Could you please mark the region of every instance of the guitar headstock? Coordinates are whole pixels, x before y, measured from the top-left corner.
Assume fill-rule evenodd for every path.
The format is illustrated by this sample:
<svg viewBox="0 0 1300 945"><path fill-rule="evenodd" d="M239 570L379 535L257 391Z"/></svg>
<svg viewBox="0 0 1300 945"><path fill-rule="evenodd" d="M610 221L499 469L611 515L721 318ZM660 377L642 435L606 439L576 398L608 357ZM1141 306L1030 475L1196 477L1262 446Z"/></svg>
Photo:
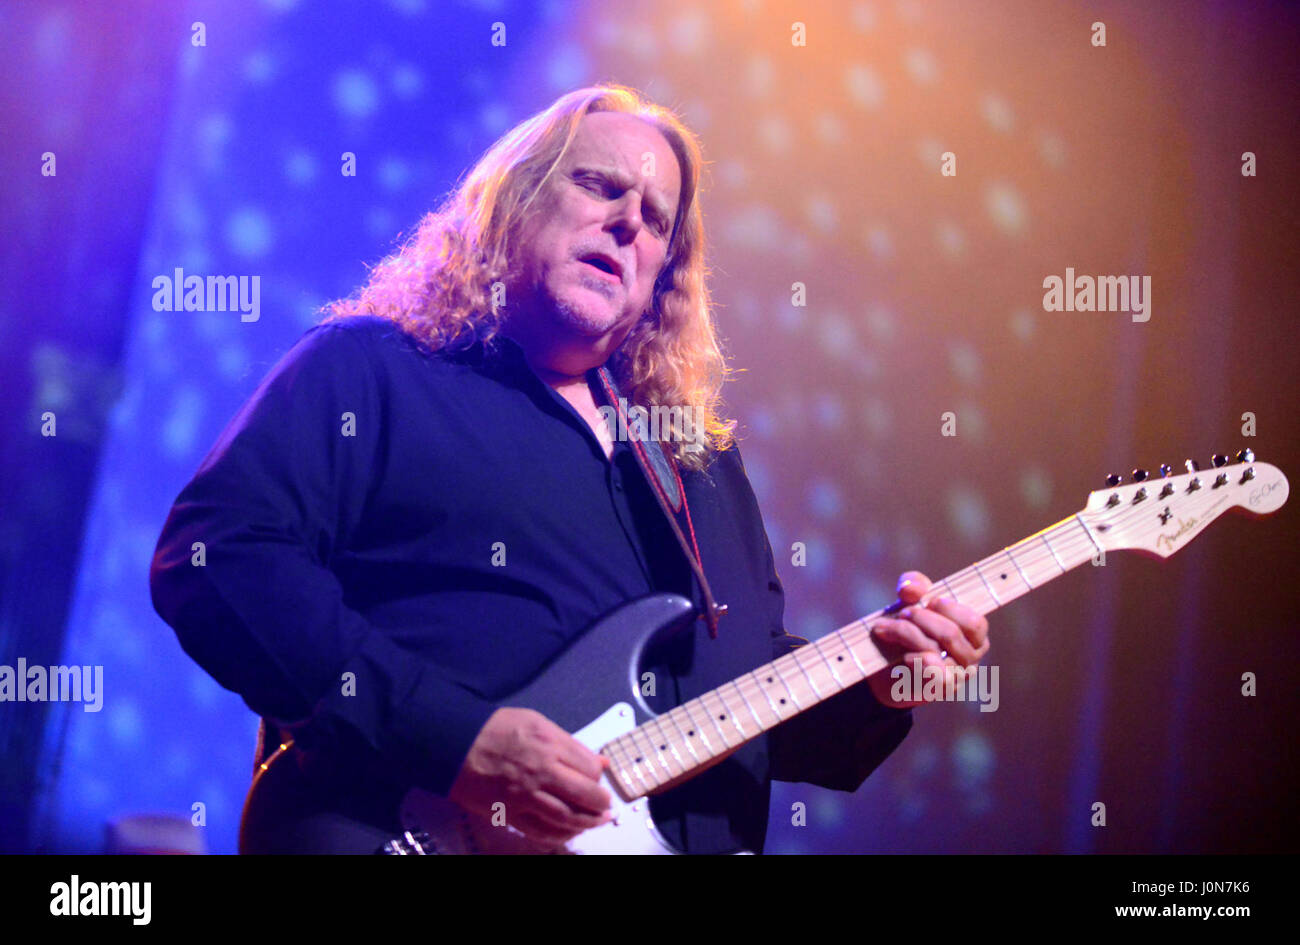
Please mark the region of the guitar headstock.
<svg viewBox="0 0 1300 945"><path fill-rule="evenodd" d="M1118 476L1108 477L1108 488L1090 493L1086 508L1079 514L1100 545L1107 550L1141 549L1166 558L1188 543L1211 522L1230 509L1239 506L1258 515L1273 512L1285 503L1290 488L1284 473L1270 464L1255 462L1252 450L1241 450L1234 461L1225 456L1213 456L1212 467L1202 471L1193 460L1186 461L1187 472L1174 476L1170 467L1162 465L1159 478L1152 478L1143 470L1134 470L1130 484L1122 485Z"/></svg>

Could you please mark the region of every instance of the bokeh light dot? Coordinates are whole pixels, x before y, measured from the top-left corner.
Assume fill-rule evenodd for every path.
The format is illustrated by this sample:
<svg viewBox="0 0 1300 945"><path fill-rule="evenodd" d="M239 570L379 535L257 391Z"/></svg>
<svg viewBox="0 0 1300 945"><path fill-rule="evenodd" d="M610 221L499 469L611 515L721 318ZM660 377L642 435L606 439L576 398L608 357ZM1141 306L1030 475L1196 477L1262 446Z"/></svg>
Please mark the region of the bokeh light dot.
<svg viewBox="0 0 1300 945"><path fill-rule="evenodd" d="M422 73L413 65L406 63L402 63L393 68L390 78L390 84L395 94L402 98L413 98L420 94L424 86L424 79Z"/></svg>
<svg viewBox="0 0 1300 945"><path fill-rule="evenodd" d="M1027 209L1025 201L1016 188L1005 182L996 182L988 185L985 191L985 204L989 214L997 227L1008 235L1018 235L1025 229L1027 222Z"/></svg>
<svg viewBox="0 0 1300 945"><path fill-rule="evenodd" d="M1030 509L1043 510L1048 506L1052 496L1052 483L1050 478L1041 466L1029 466L1021 474L1019 484L1021 498Z"/></svg>
<svg viewBox="0 0 1300 945"><path fill-rule="evenodd" d="M348 117L363 118L370 116L378 108L378 87L369 74L357 69L348 69L340 72L335 77L333 91L335 104L339 111Z"/></svg>
<svg viewBox="0 0 1300 945"><path fill-rule="evenodd" d="M268 215L260 208L246 207L238 210L230 216L226 224L225 233L227 244L233 253L244 257L255 258L263 256L270 250L272 243L272 231Z"/></svg>
<svg viewBox="0 0 1300 945"><path fill-rule="evenodd" d="M574 45L565 45L554 54L547 68L548 81L554 89L567 91L582 85L591 68L589 60L581 47Z"/></svg>
<svg viewBox="0 0 1300 945"><path fill-rule="evenodd" d="M709 42L709 21L704 9L697 8L676 17L671 22L668 29L672 45L677 52L689 56L698 56L704 52Z"/></svg>
<svg viewBox="0 0 1300 945"><path fill-rule="evenodd" d="M932 85L938 81L939 75L939 69L935 57L927 50L919 48L911 48L904 54L904 63L910 77L920 85Z"/></svg>
<svg viewBox="0 0 1300 945"><path fill-rule="evenodd" d="M1005 133L1013 130L1015 123L1014 113L1008 101L1000 95L989 93L981 99L980 106L982 115L989 126L997 131Z"/></svg>
<svg viewBox="0 0 1300 945"><path fill-rule="evenodd" d="M869 109L879 108L884 102L884 88L883 83L876 71L866 64L858 63L848 67L845 76L845 83L851 99L858 106Z"/></svg>
<svg viewBox="0 0 1300 945"><path fill-rule="evenodd" d="M317 173L317 163L315 157L308 151L301 149L295 149L286 159L284 165L284 175L292 183L298 185L304 185L313 181Z"/></svg>
<svg viewBox="0 0 1300 945"><path fill-rule="evenodd" d="M841 514L843 507L843 500L838 488L833 482L825 479L817 479L810 486L808 492L808 504L813 514L822 519L834 519Z"/></svg>
<svg viewBox="0 0 1300 945"><path fill-rule="evenodd" d="M950 367L956 377L969 384L978 383L981 377L981 365L979 351L967 341L954 341L949 343L948 352Z"/></svg>
<svg viewBox="0 0 1300 945"><path fill-rule="evenodd" d="M953 528L961 537L969 542L978 543L987 537L990 526L990 512L986 502L981 495L963 486L955 486L950 489L947 497L948 515Z"/></svg>
<svg viewBox="0 0 1300 945"><path fill-rule="evenodd" d="M937 223L935 229L935 240L940 251L950 260L958 260L965 256L967 245L965 234L959 225L950 220L944 220Z"/></svg>
<svg viewBox="0 0 1300 945"><path fill-rule="evenodd" d="M255 84L262 84L271 80L274 76L274 61L268 52L259 50L251 54L245 59L243 69L244 75L247 80Z"/></svg>
<svg viewBox="0 0 1300 945"><path fill-rule="evenodd" d="M380 185L388 191L398 191L404 188L410 181L411 173L408 165L403 159L395 157L387 157L380 161L378 169L378 177Z"/></svg>
<svg viewBox="0 0 1300 945"><path fill-rule="evenodd" d="M136 703L130 696L117 695L105 711L108 716L109 727L112 737L120 749L127 750L141 746L143 738L143 728L141 715Z"/></svg>

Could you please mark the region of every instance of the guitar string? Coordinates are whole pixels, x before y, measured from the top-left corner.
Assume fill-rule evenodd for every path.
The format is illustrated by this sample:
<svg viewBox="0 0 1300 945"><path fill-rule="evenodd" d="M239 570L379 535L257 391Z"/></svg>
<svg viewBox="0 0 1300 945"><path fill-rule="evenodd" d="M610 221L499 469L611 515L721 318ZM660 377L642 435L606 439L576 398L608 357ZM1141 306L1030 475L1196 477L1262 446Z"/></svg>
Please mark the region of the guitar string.
<svg viewBox="0 0 1300 945"><path fill-rule="evenodd" d="M1085 509L1039 532L1003 549L937 582L934 586L946 586L954 600L971 599L973 592L980 591L993 604L985 613L991 612L1048 582L1032 583L1024 572L1025 567L1031 570L1050 560L1055 571L1050 580L1073 569L1094 556L1090 550L1100 550L1094 536L1090 533L1086 518L1094 518L1093 527L1102 524L1095 521L1096 513ZM880 611L857 620L809 645L816 647L823 661L832 656L841 663L846 651L858 663L853 647L871 640L871 623L884 615ZM665 734L661 720L664 716L681 714L690 722L692 730L701 728L689 710L690 704L697 701L705 712L710 712L703 698L712 693L723 708L734 717L736 711L722 696L720 686L659 716L608 743L617 747L628 759L633 757L624 742L630 742L633 748L638 748L634 737L639 730L656 722L667 746L673 739ZM1026 589L1008 597L1005 602L1000 599L979 568L990 565L1000 557L1008 558ZM1110 516L1112 529L1132 523L1132 520L1160 504L1158 495L1150 506L1132 503L1122 512ZM805 677L809 673L796 654L807 647L801 647L759 669L771 668L771 677L780 679L793 699L793 695L777 664L789 658ZM783 717L771 702L771 698L761 684L755 684L750 692L766 697L775 719L749 738L753 738L803 710L799 710ZM747 676L757 678L757 670L730 682L753 713L743 683ZM1027 547L1041 541L1048 551L1031 550L1023 557L1017 557L1014 553L1017 548ZM1081 553L1082 557L1067 566L1061 566L1060 554L1071 560ZM695 766L684 766L684 772L673 774L667 765L661 764L674 778L700 764L698 760ZM1058 544L1054 546L1048 541L1053 532L1066 532L1058 535ZM828 664L838 691L848 688L834 679L833 668ZM731 748L719 728L724 750ZM722 752L709 750L709 761ZM1229 481L1226 485L1242 486L1246 483ZM680 732L677 720L673 717L672 724ZM824 697L816 697L813 704L821 702ZM866 676L861 676L852 685L862 681ZM837 652L835 647L841 647L843 652ZM1006 580L1005 575L1000 575L1000 580ZM1217 467L1225 470L1234 467ZM644 752L637 757L647 757Z"/></svg>

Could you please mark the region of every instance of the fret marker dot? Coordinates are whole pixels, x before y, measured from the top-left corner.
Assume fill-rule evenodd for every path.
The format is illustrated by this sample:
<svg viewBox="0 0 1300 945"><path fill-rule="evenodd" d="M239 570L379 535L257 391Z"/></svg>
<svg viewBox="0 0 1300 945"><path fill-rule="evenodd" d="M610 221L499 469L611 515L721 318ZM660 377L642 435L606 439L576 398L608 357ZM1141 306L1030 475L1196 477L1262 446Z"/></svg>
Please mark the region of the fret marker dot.
<svg viewBox="0 0 1300 945"><path fill-rule="evenodd" d="M1004 573L1000 575L1000 579L1005 580L1007 579L1007 575Z"/></svg>

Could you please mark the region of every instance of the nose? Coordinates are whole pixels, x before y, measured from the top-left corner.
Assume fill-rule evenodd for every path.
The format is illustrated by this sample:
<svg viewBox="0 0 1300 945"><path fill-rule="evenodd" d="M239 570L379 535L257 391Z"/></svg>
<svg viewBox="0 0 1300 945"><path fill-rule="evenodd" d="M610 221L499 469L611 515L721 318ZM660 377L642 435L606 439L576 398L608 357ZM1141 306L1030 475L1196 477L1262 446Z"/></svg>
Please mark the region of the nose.
<svg viewBox="0 0 1300 945"><path fill-rule="evenodd" d="M618 200L614 201L610 217L609 227L620 243L632 243L644 227L640 194L634 190L628 190Z"/></svg>

